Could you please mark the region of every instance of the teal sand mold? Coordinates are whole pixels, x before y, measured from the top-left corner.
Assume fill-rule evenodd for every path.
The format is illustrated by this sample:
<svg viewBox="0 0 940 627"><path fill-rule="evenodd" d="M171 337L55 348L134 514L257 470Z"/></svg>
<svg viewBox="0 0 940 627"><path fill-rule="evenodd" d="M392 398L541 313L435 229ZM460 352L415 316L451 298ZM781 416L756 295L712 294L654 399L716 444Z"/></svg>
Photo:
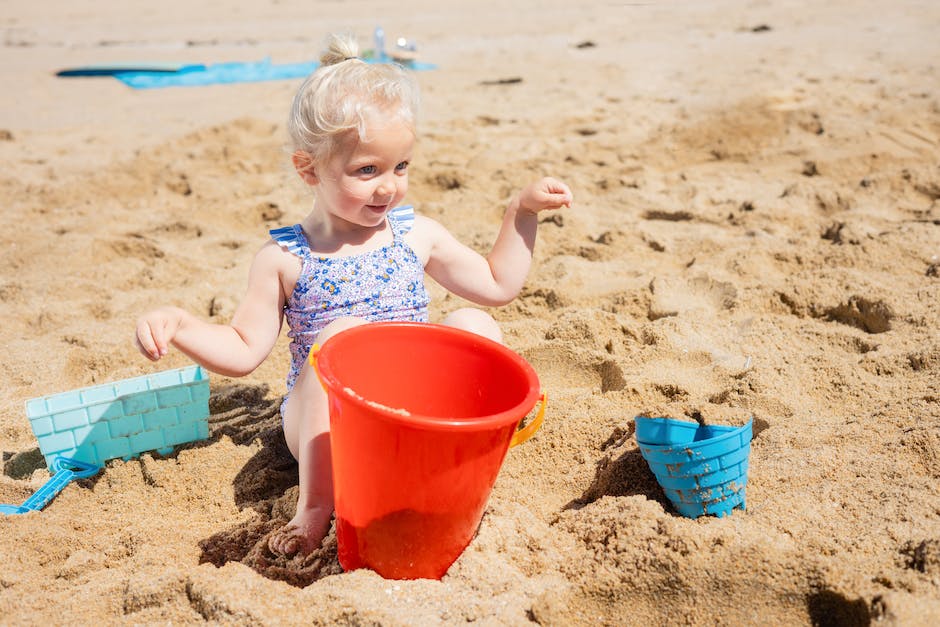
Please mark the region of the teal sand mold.
<svg viewBox="0 0 940 627"><path fill-rule="evenodd" d="M746 504L746 487L753 419L742 427L709 426L666 418L639 417L635 418L637 440L640 451L673 507L682 515L691 518L707 515L722 517L730 514L734 508L744 509Z"/></svg>
<svg viewBox="0 0 940 627"><path fill-rule="evenodd" d="M127 460L149 450L168 455L175 446L209 438L208 415L209 381L207 372L198 365L182 368L32 399L26 402L26 412L41 452L53 477L21 506L0 505L0 513L24 513L41 509L72 480L96 474L108 460L120 458Z"/></svg>

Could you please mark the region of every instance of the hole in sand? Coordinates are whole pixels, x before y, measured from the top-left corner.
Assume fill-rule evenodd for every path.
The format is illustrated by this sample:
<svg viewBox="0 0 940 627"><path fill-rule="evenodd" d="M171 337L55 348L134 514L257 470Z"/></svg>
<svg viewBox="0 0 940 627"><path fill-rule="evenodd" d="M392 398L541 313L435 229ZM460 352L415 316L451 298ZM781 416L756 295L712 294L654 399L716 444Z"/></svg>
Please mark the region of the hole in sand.
<svg viewBox="0 0 940 627"><path fill-rule="evenodd" d="M643 495L649 500L658 501L668 510L670 507L660 486L637 448L622 450L619 446L609 454L597 461L594 478L589 486L580 497L567 504L564 509L579 509L596 501L605 496L620 496ZM623 442L623 447L632 446L632 439L626 438Z"/></svg>
<svg viewBox="0 0 940 627"><path fill-rule="evenodd" d="M694 215L687 211L681 211L649 210L643 213L643 218L647 220L662 221L670 221L674 222L683 221L690 221L694 219Z"/></svg>
<svg viewBox="0 0 940 627"><path fill-rule="evenodd" d="M47 467L44 457L38 448L28 450L15 453L3 452L3 473L10 478L18 480L28 479L36 470Z"/></svg>
<svg viewBox="0 0 940 627"><path fill-rule="evenodd" d="M863 297L853 296L847 301L837 306L826 309L823 313L825 319L856 327L873 334L887 332L891 327L891 321L894 317L894 313L888 304L880 300L869 300Z"/></svg>
<svg viewBox="0 0 940 627"><path fill-rule="evenodd" d="M830 590L824 590L807 596L807 607L812 625L821 627L838 626L853 626L870 625L871 619L868 606L864 599L848 599L843 595Z"/></svg>

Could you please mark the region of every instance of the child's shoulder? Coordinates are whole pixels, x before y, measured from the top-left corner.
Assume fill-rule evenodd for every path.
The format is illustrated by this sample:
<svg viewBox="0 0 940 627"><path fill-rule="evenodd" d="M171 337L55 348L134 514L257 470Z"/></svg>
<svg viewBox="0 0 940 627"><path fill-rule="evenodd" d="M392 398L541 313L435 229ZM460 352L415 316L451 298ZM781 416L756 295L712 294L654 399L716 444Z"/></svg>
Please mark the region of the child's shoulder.
<svg viewBox="0 0 940 627"><path fill-rule="evenodd" d="M390 221L396 225L396 231L402 235L432 236L440 230L444 228L440 223L433 219L419 213L415 212L414 207L410 205L404 205L391 210L388 215Z"/></svg>
<svg viewBox="0 0 940 627"><path fill-rule="evenodd" d="M414 217L413 227L406 237L408 241L421 258L426 260L431 251L454 238L449 232L438 220L419 214Z"/></svg>
<svg viewBox="0 0 940 627"><path fill-rule="evenodd" d="M263 243L255 255L255 264L281 267L285 264L294 264L299 259L303 260L304 254L303 250L304 244L293 231L293 227L288 226L269 230L270 238Z"/></svg>
<svg viewBox="0 0 940 627"><path fill-rule="evenodd" d="M444 226L441 223L434 219L425 215L417 214L413 217L414 230L433 232L439 230L446 230Z"/></svg>

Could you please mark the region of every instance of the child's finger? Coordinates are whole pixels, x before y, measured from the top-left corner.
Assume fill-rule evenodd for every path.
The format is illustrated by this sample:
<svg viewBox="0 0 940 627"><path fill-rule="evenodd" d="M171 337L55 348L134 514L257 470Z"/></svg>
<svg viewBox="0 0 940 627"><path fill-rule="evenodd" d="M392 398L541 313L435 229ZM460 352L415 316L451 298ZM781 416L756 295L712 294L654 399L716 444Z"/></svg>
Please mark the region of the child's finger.
<svg viewBox="0 0 940 627"><path fill-rule="evenodd" d="M158 357L161 357L167 354L168 348L166 324L166 320L160 320L158 324L153 327L154 339L154 343L158 352Z"/></svg>
<svg viewBox="0 0 940 627"><path fill-rule="evenodd" d="M149 360L153 361L157 361L160 357L155 357L151 351L145 348L139 337L135 337L135 345L140 353Z"/></svg>
<svg viewBox="0 0 940 627"><path fill-rule="evenodd" d="M570 188L564 183L556 179L549 177L545 178L546 189L552 201L556 202L560 205L564 205L569 206L573 198Z"/></svg>
<svg viewBox="0 0 940 627"><path fill-rule="evenodd" d="M563 206L570 207L570 203L572 202L572 196L569 190L560 190L553 193L548 193L546 199L550 205L557 207Z"/></svg>
<svg viewBox="0 0 940 627"><path fill-rule="evenodd" d="M552 177L546 177L543 181L544 186L549 192L558 193L566 193L570 194L570 189L565 183Z"/></svg>
<svg viewBox="0 0 940 627"><path fill-rule="evenodd" d="M154 329L148 321L142 321L138 323L136 335L136 343L139 349L145 356L154 361L160 358L161 352L158 342L155 337Z"/></svg>

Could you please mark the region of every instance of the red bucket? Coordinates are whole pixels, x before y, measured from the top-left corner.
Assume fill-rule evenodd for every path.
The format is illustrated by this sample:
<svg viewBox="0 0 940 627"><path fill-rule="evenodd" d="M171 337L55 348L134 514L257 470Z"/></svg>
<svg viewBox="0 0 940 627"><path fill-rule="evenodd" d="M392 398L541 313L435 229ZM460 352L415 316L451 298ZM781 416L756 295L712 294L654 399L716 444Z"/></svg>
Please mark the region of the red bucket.
<svg viewBox="0 0 940 627"><path fill-rule="evenodd" d="M329 398L330 431L339 562L346 571L366 567L389 579L441 578L470 542L475 533L508 448L529 439L541 425L546 404L535 371L522 357L500 344L469 332L435 324L384 322L355 327L339 333L311 352L311 359ZM521 431L518 425L542 396L539 415Z"/></svg>

